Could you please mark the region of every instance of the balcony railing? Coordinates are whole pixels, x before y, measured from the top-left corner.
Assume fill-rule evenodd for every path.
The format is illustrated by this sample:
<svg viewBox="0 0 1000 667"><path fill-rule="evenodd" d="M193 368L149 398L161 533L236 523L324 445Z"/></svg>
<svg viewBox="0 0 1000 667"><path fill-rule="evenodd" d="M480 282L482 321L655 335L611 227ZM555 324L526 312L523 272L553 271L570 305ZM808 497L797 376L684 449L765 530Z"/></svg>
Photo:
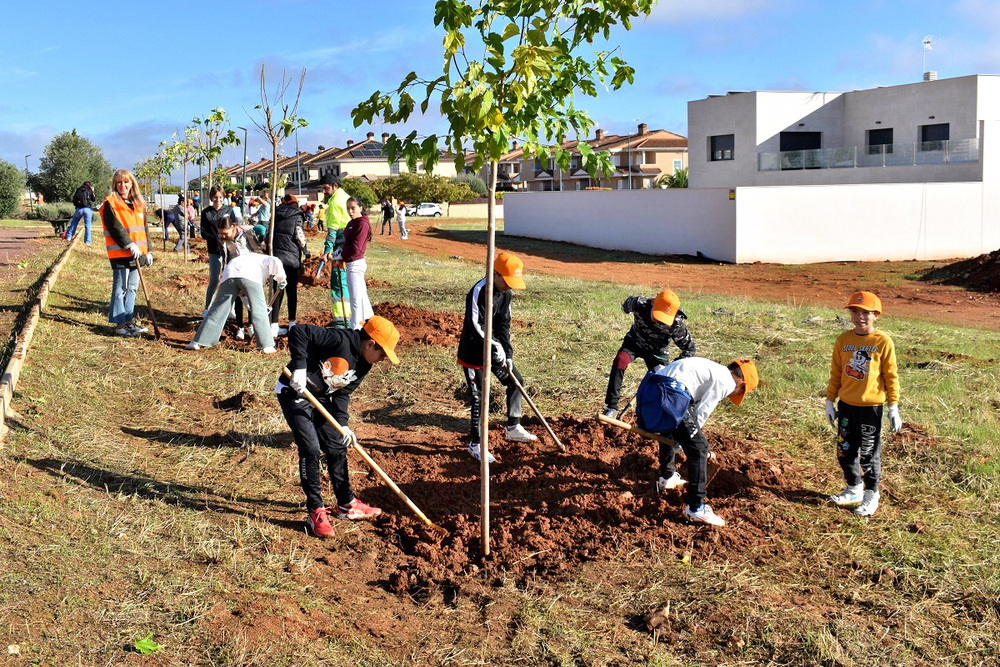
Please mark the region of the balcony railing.
<svg viewBox="0 0 1000 667"><path fill-rule="evenodd" d="M973 163L979 161L979 139L972 139L876 145L863 147L843 147L758 154L758 171L764 171L901 166L960 163Z"/></svg>

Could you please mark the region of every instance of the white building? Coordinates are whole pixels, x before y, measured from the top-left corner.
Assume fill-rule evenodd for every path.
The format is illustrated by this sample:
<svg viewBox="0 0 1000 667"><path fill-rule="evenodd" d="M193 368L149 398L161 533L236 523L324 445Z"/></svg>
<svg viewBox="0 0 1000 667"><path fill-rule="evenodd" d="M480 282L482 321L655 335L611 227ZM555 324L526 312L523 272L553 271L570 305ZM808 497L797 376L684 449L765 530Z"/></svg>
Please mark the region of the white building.
<svg viewBox="0 0 1000 667"><path fill-rule="evenodd" d="M567 193L556 203L531 198L542 196L513 194L505 197L505 233L656 254L702 254L722 261L797 263L852 260L927 260L974 256L1000 247L1000 76L978 75L842 93L757 91L714 96L688 103L689 187L686 191L650 191L646 193ZM611 217L625 206L633 215Z"/></svg>

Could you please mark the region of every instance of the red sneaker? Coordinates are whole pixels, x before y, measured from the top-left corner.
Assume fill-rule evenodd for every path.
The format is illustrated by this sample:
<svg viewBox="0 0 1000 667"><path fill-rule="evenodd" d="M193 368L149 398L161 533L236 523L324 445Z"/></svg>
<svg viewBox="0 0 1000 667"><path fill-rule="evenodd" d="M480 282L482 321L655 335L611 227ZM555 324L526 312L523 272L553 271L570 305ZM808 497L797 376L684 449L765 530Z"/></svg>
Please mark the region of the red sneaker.
<svg viewBox="0 0 1000 667"><path fill-rule="evenodd" d="M367 505L355 498L351 502L349 506L339 506L338 518L352 520L370 519L382 514L382 509Z"/></svg>
<svg viewBox="0 0 1000 667"><path fill-rule="evenodd" d="M327 537L333 534L333 528L329 518L329 510L324 506L310 512L307 521L307 525L309 529L315 536L323 538Z"/></svg>

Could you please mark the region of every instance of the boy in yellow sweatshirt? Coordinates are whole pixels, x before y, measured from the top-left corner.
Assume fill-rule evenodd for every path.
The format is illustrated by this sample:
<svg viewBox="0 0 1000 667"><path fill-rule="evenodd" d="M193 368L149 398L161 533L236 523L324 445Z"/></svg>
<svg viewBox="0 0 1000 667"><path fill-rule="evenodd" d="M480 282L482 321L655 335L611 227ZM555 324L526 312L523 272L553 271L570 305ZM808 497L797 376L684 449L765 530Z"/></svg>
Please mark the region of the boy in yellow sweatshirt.
<svg viewBox="0 0 1000 667"><path fill-rule="evenodd" d="M881 300L873 293L860 291L853 294L845 308L849 309L853 328L841 334L834 344L826 401L826 416L831 426L838 430L837 454L847 485L843 492L830 497L830 501L839 506L857 506L854 513L860 516L872 516L878 508L881 471L881 430L884 404L888 403L888 415L891 433L898 432L903 424L898 412L899 384L894 345L890 337L875 327L875 322L882 312ZM839 406L833 403L839 397Z"/></svg>

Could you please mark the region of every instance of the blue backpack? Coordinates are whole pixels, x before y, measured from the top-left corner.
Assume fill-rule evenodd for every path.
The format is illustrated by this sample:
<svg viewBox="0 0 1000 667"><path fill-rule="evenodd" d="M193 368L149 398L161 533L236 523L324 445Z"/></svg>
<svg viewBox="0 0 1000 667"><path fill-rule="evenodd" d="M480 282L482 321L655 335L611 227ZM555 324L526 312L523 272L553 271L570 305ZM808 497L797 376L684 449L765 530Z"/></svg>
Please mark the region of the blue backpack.
<svg viewBox="0 0 1000 667"><path fill-rule="evenodd" d="M637 424L641 429L653 433L667 434L678 428L692 400L682 385L672 378L649 371L640 384L636 396L636 406Z"/></svg>

